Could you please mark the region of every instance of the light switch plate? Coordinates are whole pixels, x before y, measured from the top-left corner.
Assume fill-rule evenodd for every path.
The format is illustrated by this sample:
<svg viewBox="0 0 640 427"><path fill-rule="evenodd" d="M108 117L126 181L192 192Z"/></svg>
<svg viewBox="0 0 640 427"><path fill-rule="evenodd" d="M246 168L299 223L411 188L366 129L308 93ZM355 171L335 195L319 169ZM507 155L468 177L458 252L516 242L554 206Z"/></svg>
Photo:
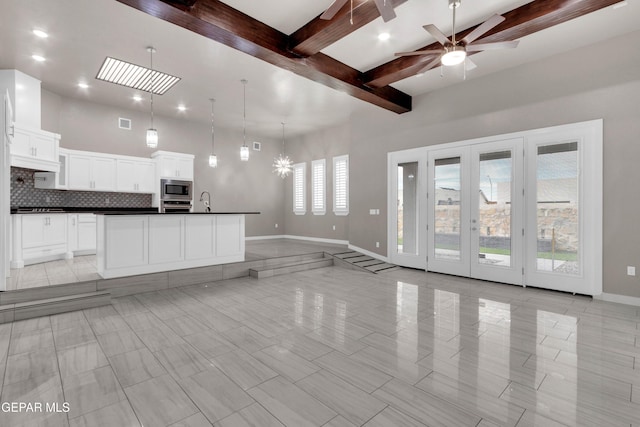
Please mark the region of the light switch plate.
<svg viewBox="0 0 640 427"><path fill-rule="evenodd" d="M632 276L636 276L636 270L635 266L627 266L627 275Z"/></svg>

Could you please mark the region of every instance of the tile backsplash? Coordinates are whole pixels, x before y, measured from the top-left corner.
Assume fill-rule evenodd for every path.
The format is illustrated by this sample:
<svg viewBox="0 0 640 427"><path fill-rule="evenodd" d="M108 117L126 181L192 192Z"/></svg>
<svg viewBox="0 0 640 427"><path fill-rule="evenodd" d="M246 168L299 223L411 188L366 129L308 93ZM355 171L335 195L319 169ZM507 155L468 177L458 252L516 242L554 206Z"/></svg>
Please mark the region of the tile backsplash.
<svg viewBox="0 0 640 427"><path fill-rule="evenodd" d="M75 191L40 189L34 187L34 170L11 167L11 191L10 198L12 207L71 207L104 208L111 207L134 208L150 208L152 203L152 196L148 194L104 192Z"/></svg>

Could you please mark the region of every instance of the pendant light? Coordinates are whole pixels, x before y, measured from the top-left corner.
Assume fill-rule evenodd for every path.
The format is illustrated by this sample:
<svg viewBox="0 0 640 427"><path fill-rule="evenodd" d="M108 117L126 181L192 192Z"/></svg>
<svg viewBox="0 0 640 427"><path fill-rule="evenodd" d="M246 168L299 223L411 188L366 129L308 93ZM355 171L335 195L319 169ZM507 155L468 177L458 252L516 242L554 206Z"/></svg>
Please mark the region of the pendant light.
<svg viewBox="0 0 640 427"><path fill-rule="evenodd" d="M147 50L150 54L151 60L151 92L150 99L151 121L151 125L149 129L147 129L146 136L146 145L150 148L156 148L158 144L158 133L154 126L153 100L154 88L154 82L153 59L153 55L156 51L156 49L152 47L148 47Z"/></svg>
<svg viewBox="0 0 640 427"><path fill-rule="evenodd" d="M249 82L245 79L242 79L241 82L243 85L243 141L243 145L240 150L240 157L241 161L245 161L245 162L249 160L249 149L246 143L246 84Z"/></svg>
<svg viewBox="0 0 640 427"><path fill-rule="evenodd" d="M215 99L212 98L210 99L211 103L211 154L209 157L209 165L212 169L217 167L217 156L215 155L214 148L214 107Z"/></svg>
<svg viewBox="0 0 640 427"><path fill-rule="evenodd" d="M280 155L274 159L273 168L274 166L274 172L278 174L283 179L287 177L292 171L292 162L289 157L285 155L285 123L281 121L282 127L282 151Z"/></svg>

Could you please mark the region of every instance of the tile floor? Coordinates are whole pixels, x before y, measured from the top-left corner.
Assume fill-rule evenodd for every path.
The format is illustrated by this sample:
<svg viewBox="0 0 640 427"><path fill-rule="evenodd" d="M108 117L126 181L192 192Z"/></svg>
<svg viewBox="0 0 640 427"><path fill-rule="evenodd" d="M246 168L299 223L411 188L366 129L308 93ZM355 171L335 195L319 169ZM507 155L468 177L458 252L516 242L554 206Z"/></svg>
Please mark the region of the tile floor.
<svg viewBox="0 0 640 427"><path fill-rule="evenodd" d="M8 403L42 404L42 411L15 413L0 411L0 426L294 426L561 426L640 426L640 308L548 291L496 284L405 269L378 275L332 267L265 279L243 278L113 299L113 305L0 325L0 367L3 373L1 400L5 409Z"/></svg>

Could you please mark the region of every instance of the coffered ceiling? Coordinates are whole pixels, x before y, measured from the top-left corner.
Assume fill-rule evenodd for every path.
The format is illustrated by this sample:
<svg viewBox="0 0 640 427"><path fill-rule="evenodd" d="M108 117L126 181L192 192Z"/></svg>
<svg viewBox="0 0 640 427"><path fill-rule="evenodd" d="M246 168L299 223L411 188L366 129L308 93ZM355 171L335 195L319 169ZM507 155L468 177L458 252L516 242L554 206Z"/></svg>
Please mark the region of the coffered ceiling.
<svg viewBox="0 0 640 427"><path fill-rule="evenodd" d="M333 0L225 0L197 0L193 9L180 9L159 0L34 0L27 2L4 2L2 16L0 56L0 68L15 68L42 80L44 88L62 95L140 111L148 110L147 94L142 92L143 102L132 101L133 90L95 80L95 76L106 55L148 67L147 46L155 46L154 68L183 78L176 86L153 102L158 114L203 122L210 118L209 98L216 98L217 121L225 127L242 126L242 78L247 78L247 125L249 134L276 137L281 133L281 121L287 122L287 134L303 133L344 122L353 111L380 108L400 112L410 110L411 97L463 81L461 67L446 68L441 78L440 67L417 76L415 64L423 59L395 59L394 52L420 49L435 42L422 26L432 22L448 36L451 31L451 13L446 0L395 0L397 18L386 23L379 17L355 24L356 29L329 22L320 35L342 30L335 42L322 47L319 54L291 51L292 41L309 40L308 36L296 38L296 31L314 20L331 4ZM458 11L456 27L463 31L481 23L495 12L509 18L496 29L499 38L516 34L520 44L517 49L482 52L472 56L477 68L466 73L467 80L624 34L640 30L640 7L637 0L627 0L627 6L613 9L612 1L570 0L544 0L528 1L500 0L484 1L464 0ZM587 5L599 10L574 19L569 12L561 19L554 14L543 30L527 28L518 10L534 14L551 4L558 10L580 9ZM216 16L216 3L260 23L260 32L254 27L239 28L223 26L225 17ZM286 45L269 46L273 38L260 39L265 27L286 41ZM36 27L49 32L50 38L40 40L30 32ZM196 20L204 17L192 12L206 6L205 25L198 28ZM40 54L48 59L41 63L33 62L31 54ZM390 33L389 41L379 41L380 32ZM277 51L277 57L266 57L263 50ZM365 7L366 0L354 0L355 7ZM90 86L86 90L76 86L81 79ZM213 30L217 24L224 29L223 36ZM180 102L187 108L184 112L176 110ZM344 13L333 20L345 19Z"/></svg>

